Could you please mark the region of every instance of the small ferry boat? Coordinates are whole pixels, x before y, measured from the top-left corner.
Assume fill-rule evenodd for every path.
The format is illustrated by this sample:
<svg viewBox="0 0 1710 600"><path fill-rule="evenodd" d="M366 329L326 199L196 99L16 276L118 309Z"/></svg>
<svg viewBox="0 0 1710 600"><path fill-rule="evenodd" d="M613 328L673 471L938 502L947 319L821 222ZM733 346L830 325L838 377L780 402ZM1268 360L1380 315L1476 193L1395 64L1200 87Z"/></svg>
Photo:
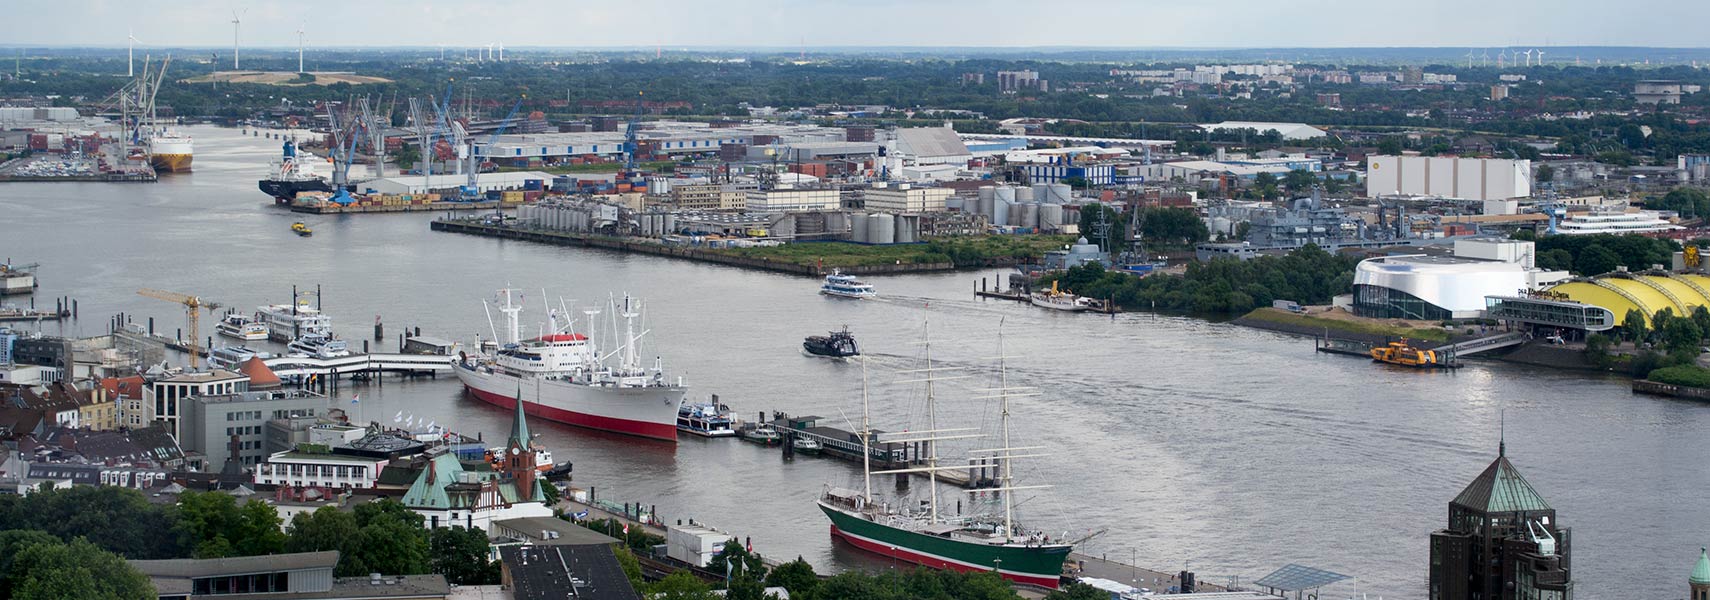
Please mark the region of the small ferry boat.
<svg viewBox="0 0 1710 600"><path fill-rule="evenodd" d="M782 437L772 424L761 424L753 428L746 429L741 432L742 439L765 446L776 446L782 444Z"/></svg>
<svg viewBox="0 0 1710 600"><path fill-rule="evenodd" d="M1398 341L1382 346L1371 348L1371 355L1374 361L1395 365L1426 368L1446 366L1439 355L1435 351L1416 348L1411 346L1406 341Z"/></svg>
<svg viewBox="0 0 1710 600"><path fill-rule="evenodd" d="M1033 293L1029 301L1035 306L1055 310L1070 312L1080 312L1093 309L1095 303L1092 299L1083 297L1059 290L1057 282L1053 281L1051 290Z"/></svg>
<svg viewBox="0 0 1710 600"><path fill-rule="evenodd" d="M799 437L792 441L792 449L794 453L809 455L818 455L822 449L822 445L819 441Z"/></svg>
<svg viewBox="0 0 1710 600"><path fill-rule="evenodd" d="M307 226L304 222L299 221L294 223L291 227L291 230L298 235L304 237L308 237L312 235L312 229Z"/></svg>
<svg viewBox="0 0 1710 600"><path fill-rule="evenodd" d="M240 345L235 346L224 346L213 348L208 354L208 364L214 368L234 370L254 356L264 359L273 358L271 354L254 350Z"/></svg>
<svg viewBox="0 0 1710 600"><path fill-rule="evenodd" d="M826 295L840 297L863 299L876 297L877 293L873 286L863 282L853 275L846 275L834 270L832 274L827 275L819 293Z"/></svg>
<svg viewBox="0 0 1710 600"><path fill-rule="evenodd" d="M697 404L685 403L679 407L676 425L679 431L707 437L729 437L735 435L729 408L718 403L718 399L715 394L710 402Z"/></svg>
<svg viewBox="0 0 1710 600"><path fill-rule="evenodd" d="M225 315L216 326L216 331L223 336L248 341L267 340L269 333L267 325L258 318L234 313Z"/></svg>
<svg viewBox="0 0 1710 600"><path fill-rule="evenodd" d="M530 442L535 452L535 463L537 472L546 475L562 475L568 473L569 462L562 466L555 464L551 451L534 442ZM496 469L501 467L501 461L507 448L501 447L487 449L484 455L485 459Z"/></svg>
<svg viewBox="0 0 1710 600"><path fill-rule="evenodd" d="M321 335L308 335L291 342L287 347L293 354L322 359L338 358L352 355L345 341Z"/></svg>
<svg viewBox="0 0 1710 600"><path fill-rule="evenodd" d="M844 358L860 355L859 346L846 326L840 331L833 331L824 336L810 336L805 339L803 345L804 350L811 355L835 358Z"/></svg>

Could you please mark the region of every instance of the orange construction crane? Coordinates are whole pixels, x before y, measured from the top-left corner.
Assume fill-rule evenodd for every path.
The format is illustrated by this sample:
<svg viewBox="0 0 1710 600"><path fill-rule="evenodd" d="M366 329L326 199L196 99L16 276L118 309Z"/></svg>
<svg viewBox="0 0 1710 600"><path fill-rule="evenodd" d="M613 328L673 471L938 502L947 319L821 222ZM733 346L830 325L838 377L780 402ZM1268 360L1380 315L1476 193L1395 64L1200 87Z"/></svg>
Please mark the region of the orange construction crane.
<svg viewBox="0 0 1710 600"><path fill-rule="evenodd" d="M186 308L188 317L189 339L186 347L190 355L190 365L192 369L199 368L200 354L205 350L200 346L199 327L199 309L206 309L210 311L216 310L221 306L216 303L206 301L196 296L147 288L138 290L139 295L180 304Z"/></svg>

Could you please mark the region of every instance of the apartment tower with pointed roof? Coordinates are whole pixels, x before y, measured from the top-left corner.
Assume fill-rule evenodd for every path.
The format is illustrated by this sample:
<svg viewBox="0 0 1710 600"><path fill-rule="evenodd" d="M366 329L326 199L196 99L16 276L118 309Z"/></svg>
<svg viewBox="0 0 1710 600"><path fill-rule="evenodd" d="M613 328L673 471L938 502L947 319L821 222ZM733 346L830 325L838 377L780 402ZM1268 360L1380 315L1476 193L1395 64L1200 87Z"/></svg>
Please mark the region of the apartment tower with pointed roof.
<svg viewBox="0 0 1710 600"><path fill-rule="evenodd" d="M1508 460L1503 442L1496 459L1448 504L1448 526L1430 535L1429 596L1430 600L1572 600L1570 529L1560 526L1556 513Z"/></svg>
<svg viewBox="0 0 1710 600"><path fill-rule="evenodd" d="M538 502L545 502L544 492L536 484L538 471L536 453L532 445L532 438L526 422L526 413L519 385L513 423L506 448L502 471L514 480L519 497Z"/></svg>

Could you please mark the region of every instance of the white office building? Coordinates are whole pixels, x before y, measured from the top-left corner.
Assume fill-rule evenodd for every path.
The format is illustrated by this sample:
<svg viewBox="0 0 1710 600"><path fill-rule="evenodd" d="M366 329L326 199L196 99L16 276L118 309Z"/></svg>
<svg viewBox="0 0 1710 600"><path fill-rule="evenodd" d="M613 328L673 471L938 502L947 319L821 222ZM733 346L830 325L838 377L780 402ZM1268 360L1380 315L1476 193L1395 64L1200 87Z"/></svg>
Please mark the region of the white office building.
<svg viewBox="0 0 1710 600"><path fill-rule="evenodd" d="M954 193L949 188L929 187L918 187L905 183L889 185L879 183L865 192L865 208L872 211L906 213L939 212L946 210L946 200Z"/></svg>
<svg viewBox="0 0 1710 600"><path fill-rule="evenodd" d="M1532 193L1531 160L1411 156L1369 156L1367 160L1367 196L1374 197L1393 194L1431 196L1482 201L1529 197Z"/></svg>
<svg viewBox="0 0 1710 600"><path fill-rule="evenodd" d="M781 212L823 210L836 210L842 207L840 192L835 189L773 189L771 190L752 190L747 192L745 210L752 212Z"/></svg>

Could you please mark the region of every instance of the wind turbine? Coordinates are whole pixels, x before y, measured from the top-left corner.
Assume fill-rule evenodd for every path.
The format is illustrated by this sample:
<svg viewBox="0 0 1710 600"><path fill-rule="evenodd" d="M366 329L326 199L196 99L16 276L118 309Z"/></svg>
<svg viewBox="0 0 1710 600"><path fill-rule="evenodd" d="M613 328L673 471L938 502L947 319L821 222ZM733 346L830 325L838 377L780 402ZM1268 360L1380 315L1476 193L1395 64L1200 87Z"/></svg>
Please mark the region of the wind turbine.
<svg viewBox="0 0 1710 600"><path fill-rule="evenodd" d="M232 14L233 18L231 22L234 26L234 50L233 59L234 71L239 70L239 37L241 25L241 14L237 11L233 9ZM247 14L247 8L242 13Z"/></svg>
<svg viewBox="0 0 1710 600"><path fill-rule="evenodd" d="M486 47L486 59L490 61L494 59L494 51L495 43L488 43Z"/></svg>
<svg viewBox="0 0 1710 600"><path fill-rule="evenodd" d="M301 24L297 32L299 39L299 66L298 73L300 74L304 73L304 33L305 35L304 25Z"/></svg>
<svg viewBox="0 0 1710 600"><path fill-rule="evenodd" d="M1542 66L1544 63L1543 55L1544 57L1544 51L1540 49L1536 51L1537 53L1537 66Z"/></svg>
<svg viewBox="0 0 1710 600"><path fill-rule="evenodd" d="M1470 48L1466 56L1467 60L1467 67L1469 70L1473 68L1474 64L1475 55L1475 51Z"/></svg>
<svg viewBox="0 0 1710 600"><path fill-rule="evenodd" d="M127 29L128 38L127 61L127 77L134 77L134 46L138 40L134 36L134 31Z"/></svg>
<svg viewBox="0 0 1710 600"><path fill-rule="evenodd" d="M1504 68L1506 63L1508 60L1508 53L1506 48L1503 48L1499 53L1497 60L1497 65L1499 69Z"/></svg>
<svg viewBox="0 0 1710 600"><path fill-rule="evenodd" d="M1481 55L1481 66L1489 66L1490 59L1490 55L1488 53L1488 49L1484 49Z"/></svg>
<svg viewBox="0 0 1710 600"><path fill-rule="evenodd" d="M1525 59L1525 66L1529 67L1532 66L1532 55L1534 51L1529 49L1524 51Z"/></svg>
<svg viewBox="0 0 1710 600"><path fill-rule="evenodd" d="M502 42L498 44L498 62L503 62L504 58L504 46Z"/></svg>

